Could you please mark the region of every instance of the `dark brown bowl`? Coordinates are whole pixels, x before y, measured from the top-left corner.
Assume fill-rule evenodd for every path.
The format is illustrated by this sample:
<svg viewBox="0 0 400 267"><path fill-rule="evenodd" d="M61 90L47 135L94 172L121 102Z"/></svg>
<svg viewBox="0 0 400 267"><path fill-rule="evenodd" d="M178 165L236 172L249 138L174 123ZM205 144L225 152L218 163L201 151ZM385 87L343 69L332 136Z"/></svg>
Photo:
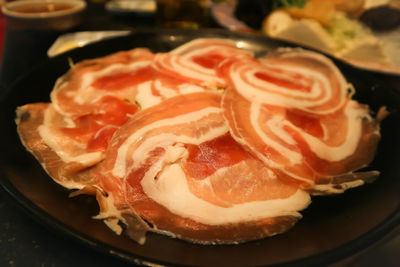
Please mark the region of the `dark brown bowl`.
<svg viewBox="0 0 400 267"><path fill-rule="evenodd" d="M7 3L2 7L2 11L5 16L10 27L14 29L25 30L57 30L61 31L70 29L80 24L82 21L83 12L86 7L86 2L78 0L48 0L44 1L36 0L20 0Z"/></svg>
<svg viewBox="0 0 400 267"><path fill-rule="evenodd" d="M43 101L49 101L49 94L56 79L69 69L68 58L75 62L137 47L148 47L155 51L167 51L194 38L203 37L229 38L259 54L287 44L274 41L262 36L210 30L200 31L171 30L151 32L138 32L129 36L108 40L69 52L49 60L26 75L15 83L2 98L0 120L2 127L0 142L1 155L0 170L1 185L24 209L41 222L57 231L79 240L95 249L133 263L194 266L230 266L303 265L325 265L336 262L355 254L375 244L400 224L400 116L398 112L400 106L399 79L394 76L378 74L359 70L347 65L337 62L344 75L357 89L356 99L369 105L375 111L385 104L393 113L382 122L382 139L375 159L369 168L379 170L382 174L374 183L350 190L344 194L330 197L314 197L311 206L303 212L304 218L289 232L270 238L237 245L219 245L215 246L197 245L160 235L150 234L145 245L139 245L125 236L117 236L100 221L91 218L98 210L95 200L89 197L68 198L68 191L56 184L48 177L39 164L23 147L18 138L14 121L15 107L28 103Z"/></svg>

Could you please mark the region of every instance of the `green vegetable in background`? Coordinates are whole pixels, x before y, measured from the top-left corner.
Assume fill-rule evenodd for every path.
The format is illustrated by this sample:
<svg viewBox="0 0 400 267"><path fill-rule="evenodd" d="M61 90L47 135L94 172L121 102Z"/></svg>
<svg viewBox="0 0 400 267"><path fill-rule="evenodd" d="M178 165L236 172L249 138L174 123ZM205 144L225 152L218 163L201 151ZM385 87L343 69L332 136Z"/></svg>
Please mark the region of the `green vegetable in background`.
<svg viewBox="0 0 400 267"><path fill-rule="evenodd" d="M275 9L283 7L287 8L292 7L297 7L301 8L304 7L304 6L308 0L273 0L273 9Z"/></svg>
<svg viewBox="0 0 400 267"><path fill-rule="evenodd" d="M360 39L366 36L372 35L371 31L366 27L360 23L356 20L348 18L345 13L341 12L336 12L332 25L326 27L326 29L338 46L339 49L346 47L348 43L349 43L356 39Z"/></svg>

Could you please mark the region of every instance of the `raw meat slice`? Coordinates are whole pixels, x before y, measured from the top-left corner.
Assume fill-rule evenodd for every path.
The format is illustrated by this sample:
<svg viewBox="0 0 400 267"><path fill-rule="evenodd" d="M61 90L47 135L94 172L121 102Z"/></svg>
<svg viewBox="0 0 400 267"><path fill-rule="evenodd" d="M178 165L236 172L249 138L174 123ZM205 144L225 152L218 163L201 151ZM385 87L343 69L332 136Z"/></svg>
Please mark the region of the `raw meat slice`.
<svg viewBox="0 0 400 267"><path fill-rule="evenodd" d="M53 180L65 187L71 189L80 189L86 186L94 185L94 183L91 177L87 175L85 170L89 167L97 163L104 157L100 151L92 152L86 152L86 145L66 136L60 129L67 126L68 122L47 103L37 103L35 104L29 104L18 108L16 121L18 133L23 144L35 157ZM52 126L47 127L45 121L51 122Z"/></svg>
<svg viewBox="0 0 400 267"><path fill-rule="evenodd" d="M92 113L96 106L96 102L105 96L110 95L135 105L135 97L137 93L137 86L152 79L155 74L150 66L154 56L148 49L137 48L129 51L119 52L105 57L82 61L73 66L70 71L58 79L51 94L51 100L55 109L63 115L72 116L80 116Z"/></svg>
<svg viewBox="0 0 400 267"><path fill-rule="evenodd" d="M230 136L220 108L221 95L209 92L203 92L174 97L138 113L114 134L104 162L102 162L97 176L98 184L106 194L99 203L112 203L112 205L103 205L100 217L112 219L118 218L126 224L128 228L139 228L143 230L141 235L132 237L143 243L145 230L160 232L199 243L236 243L277 234L288 230L301 216L298 211L303 209L309 204L310 199L307 193L276 178L275 174L261 162L246 151ZM144 221L150 224L151 228L146 229Z"/></svg>
<svg viewBox="0 0 400 267"><path fill-rule="evenodd" d="M348 86L340 72L330 60L316 53L300 50L283 49L260 61L246 58L228 60L220 67L219 74L230 80L223 102L224 114L229 124L233 137L266 164L275 170L281 179L297 183L304 189L312 191L316 184L324 184L325 191L334 193L343 192L347 187L337 191L338 184L325 184L333 177L348 174L368 164L373 158L379 138L379 123L370 117L368 108L350 99L347 90ZM361 179L357 185L363 184ZM321 186L317 191L321 194Z"/></svg>
<svg viewBox="0 0 400 267"><path fill-rule="evenodd" d="M115 131L129 119L129 115L132 115L137 112L137 107L126 103L112 96L104 96L94 105L95 109L89 114L72 118L61 114L55 110L53 105L48 103L30 104L18 108L17 117L18 132L23 143L38 159L54 180L66 187L72 189L81 188L88 183L91 184L88 180L79 184L76 180L82 179L73 177L78 176L80 172L95 165L99 162L104 159L108 143Z"/></svg>
<svg viewBox="0 0 400 267"><path fill-rule="evenodd" d="M100 214L94 218L101 219L119 235L124 229L131 238L143 244L148 231L156 232L203 244L236 243L270 236L287 231L301 218L300 212L310 204L310 194L323 195L338 193L374 180L380 173L376 171L354 172L372 161L380 136L379 123L386 113L382 108L374 120L369 113L368 107L351 100L353 91L335 65L323 55L299 49L281 49L269 53L265 58L257 59L248 51L238 48L239 43L223 39L196 39L167 53L154 54L146 49L139 48L79 63L58 80L51 94L51 103L28 104L17 109L17 127L22 143L37 159L50 176L58 183L69 189L78 189L70 195L88 194L95 195L100 207Z"/></svg>
<svg viewBox="0 0 400 267"><path fill-rule="evenodd" d="M153 65L159 71L173 77L180 77L192 84L204 86L208 88L215 89L225 86L225 80L217 76L216 75L216 67L224 60L231 57L241 55L251 56L252 53L243 49L238 48L234 41L221 39L211 39L196 39L181 46L168 53L160 53L156 55Z"/></svg>

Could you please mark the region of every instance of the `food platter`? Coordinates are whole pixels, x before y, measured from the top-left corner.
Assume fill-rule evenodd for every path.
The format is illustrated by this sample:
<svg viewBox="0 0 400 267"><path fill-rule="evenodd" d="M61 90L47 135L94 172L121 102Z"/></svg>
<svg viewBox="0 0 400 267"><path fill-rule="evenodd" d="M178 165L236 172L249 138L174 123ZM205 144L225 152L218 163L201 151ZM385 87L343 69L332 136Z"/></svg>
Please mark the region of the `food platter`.
<svg viewBox="0 0 400 267"><path fill-rule="evenodd" d="M382 43L384 52L387 55L391 62L380 63L368 59L370 53L366 53L364 58L360 59L360 58L357 59L345 56L326 50L325 52L339 60L356 67L362 69L399 75L400 73L400 63L398 55L399 46L398 45L398 39L400 35L400 29L398 26L388 30L372 30L373 35ZM237 17L237 1L230 1L228 2L217 3L212 6L211 10L213 17L218 24L223 27L232 31L245 32L252 32L260 34L267 34L261 29L257 28L253 28ZM284 37L272 36L269 34L268 36L273 39L290 41L293 45L305 45L323 52L324 50L319 46L313 46L303 41L297 37L293 39Z"/></svg>
<svg viewBox="0 0 400 267"><path fill-rule="evenodd" d="M53 182L34 159L21 145L17 135L14 120L16 107L28 103L49 101L49 94L56 79L68 70L70 61L77 62L84 59L98 57L122 50L126 50L136 47L148 47L154 52L164 52L195 38L204 37L228 38L237 42L238 46L254 51L257 55L261 55L273 49L287 44L269 39L263 36L217 30L192 31L178 30L136 32L128 36L107 40L60 55L47 61L17 81L2 98L1 102L3 109L1 120L3 127L1 142L1 150L7 152L1 154L1 185L22 207L41 222L100 251L134 263L172 265L229 266L287 264L323 264L336 262L368 248L395 228L400 222L400 182L398 178L400 174L400 139L399 113L393 110L400 108L400 94L396 88L396 84L387 84L387 78L394 78L359 70L342 63L336 62L348 80L353 84L357 91L355 98L370 105L373 111L377 111L379 107L386 105L392 114L382 122L382 138L376 158L369 168L379 170L381 174L380 178L372 184L350 190L344 194L326 198L314 197L311 205L303 214L303 218L296 227L284 234L270 238L237 245L220 245L214 246L198 245L154 234L149 235L146 244L140 245L123 235L117 236L100 221L90 218L99 212L94 197L80 196L72 199L68 197L69 192Z"/></svg>

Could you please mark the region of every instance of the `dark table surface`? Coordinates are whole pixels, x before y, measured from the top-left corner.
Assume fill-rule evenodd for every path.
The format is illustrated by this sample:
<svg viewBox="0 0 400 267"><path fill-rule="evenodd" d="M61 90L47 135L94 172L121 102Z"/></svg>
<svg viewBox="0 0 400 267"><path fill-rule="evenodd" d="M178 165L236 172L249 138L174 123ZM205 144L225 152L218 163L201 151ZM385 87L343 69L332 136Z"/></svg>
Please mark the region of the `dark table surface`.
<svg viewBox="0 0 400 267"><path fill-rule="evenodd" d="M64 266L131 266L131 265L111 256L99 253L79 242L47 228L23 211L4 190L0 190L0 266L38 266L42 267L51 266L59 267ZM59 35L68 32L46 32L13 30L8 28L6 32L4 51L0 68L0 88L2 94L21 75L47 58L47 50ZM156 28L154 16L139 16L135 15L117 16L106 12L102 4L94 4L89 2L84 21L81 25L70 31L113 30L130 30L150 28ZM334 264L336 266L400 266L400 227L374 245L356 255ZM400 81L394 80L396 88L400 88ZM210 27L216 27L215 23L211 22Z"/></svg>

